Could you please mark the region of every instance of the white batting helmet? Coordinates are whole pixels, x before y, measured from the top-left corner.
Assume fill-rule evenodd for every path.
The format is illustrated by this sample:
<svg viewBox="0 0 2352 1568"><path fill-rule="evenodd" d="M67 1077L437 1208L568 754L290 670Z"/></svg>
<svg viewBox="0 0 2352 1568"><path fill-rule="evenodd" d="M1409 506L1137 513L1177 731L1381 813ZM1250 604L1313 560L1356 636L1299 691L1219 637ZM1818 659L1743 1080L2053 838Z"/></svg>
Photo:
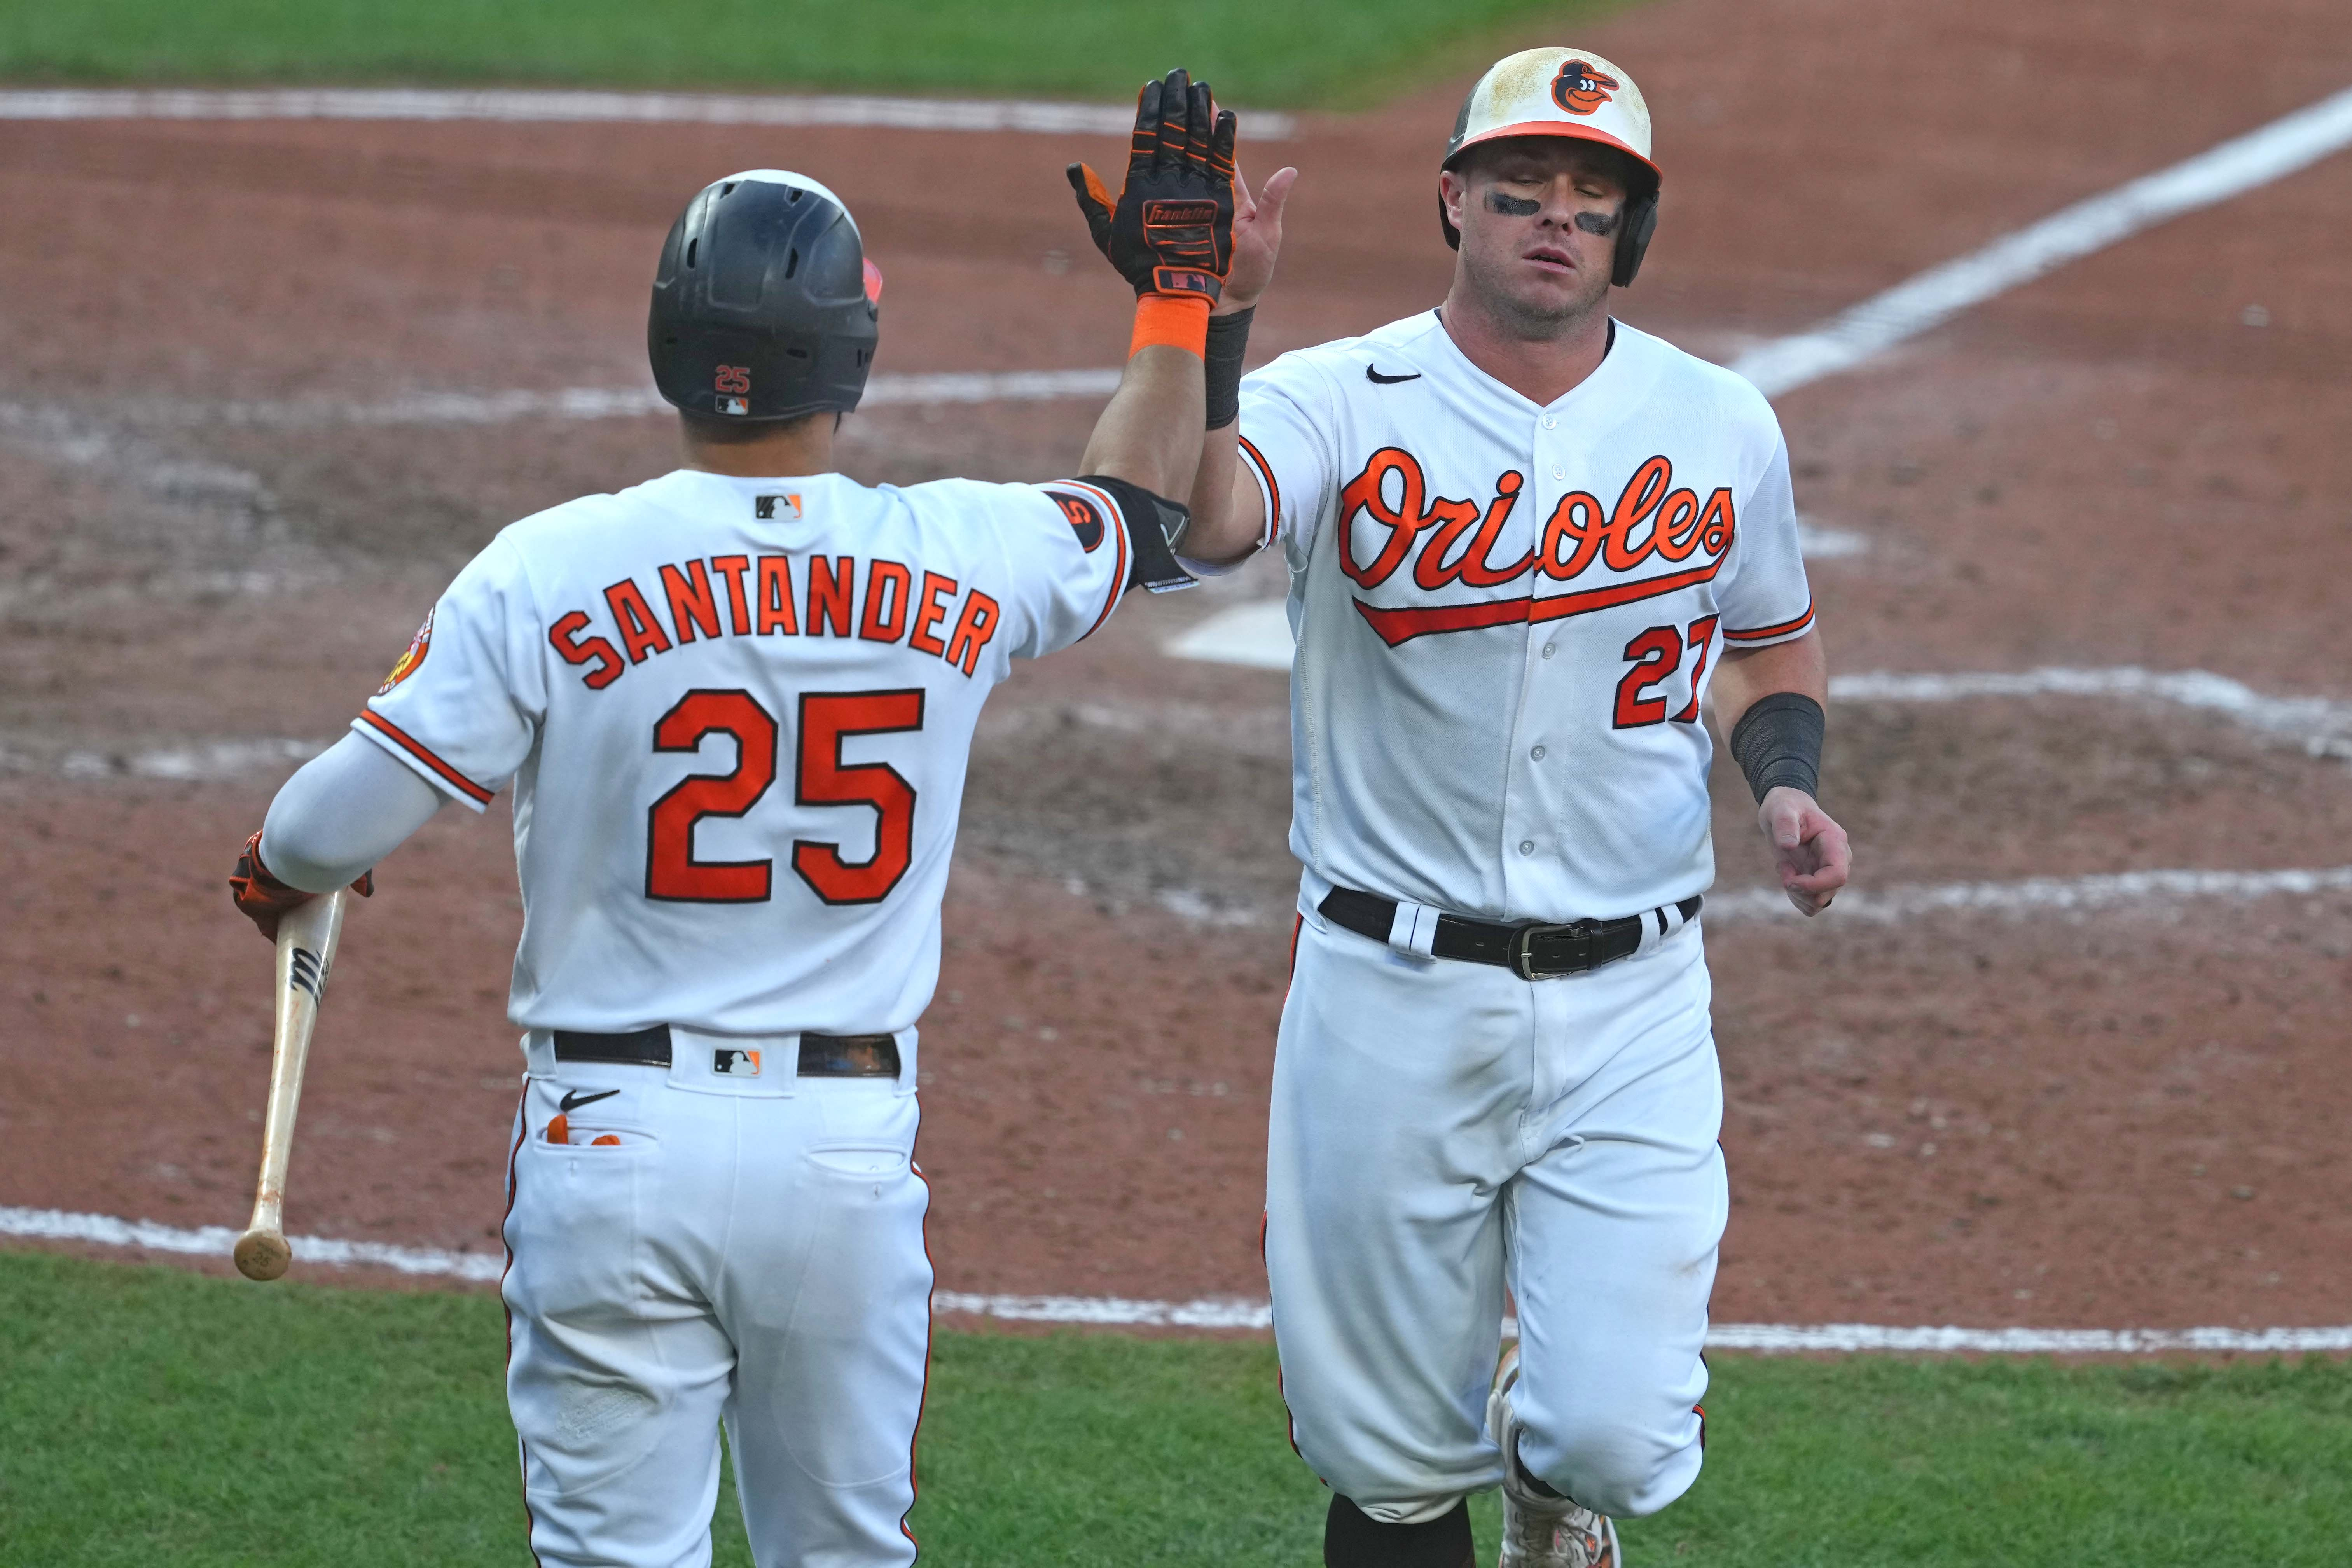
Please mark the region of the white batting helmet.
<svg viewBox="0 0 2352 1568"><path fill-rule="evenodd" d="M1564 47L1525 50L1498 61L1479 79L1463 102L1440 168L1452 169L1467 149L1486 142L1528 136L1556 136L1593 142L1617 150L1630 158L1632 183L1612 281L1622 287L1632 282L1654 225L1661 172L1652 158L1652 126L1646 103L1629 73L1592 51ZM1441 200L1441 223L1450 246L1458 247L1459 235L1444 212Z"/></svg>

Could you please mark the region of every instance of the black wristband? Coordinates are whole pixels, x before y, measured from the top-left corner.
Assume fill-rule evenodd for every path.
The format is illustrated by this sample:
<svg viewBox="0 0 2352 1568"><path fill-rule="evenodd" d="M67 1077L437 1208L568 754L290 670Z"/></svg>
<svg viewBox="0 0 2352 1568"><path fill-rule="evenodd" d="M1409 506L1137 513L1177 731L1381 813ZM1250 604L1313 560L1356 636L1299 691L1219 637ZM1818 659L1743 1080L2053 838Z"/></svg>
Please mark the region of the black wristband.
<svg viewBox="0 0 2352 1568"><path fill-rule="evenodd" d="M1225 315L1211 315L1203 355L1207 429L1215 430L1230 425L1239 417L1238 395L1247 339L1254 314L1254 307Z"/></svg>
<svg viewBox="0 0 2352 1568"><path fill-rule="evenodd" d="M1798 692L1770 692L1748 707L1731 733L1730 750L1759 804L1771 788L1786 785L1817 797L1819 766L1825 729L1825 713L1816 700Z"/></svg>

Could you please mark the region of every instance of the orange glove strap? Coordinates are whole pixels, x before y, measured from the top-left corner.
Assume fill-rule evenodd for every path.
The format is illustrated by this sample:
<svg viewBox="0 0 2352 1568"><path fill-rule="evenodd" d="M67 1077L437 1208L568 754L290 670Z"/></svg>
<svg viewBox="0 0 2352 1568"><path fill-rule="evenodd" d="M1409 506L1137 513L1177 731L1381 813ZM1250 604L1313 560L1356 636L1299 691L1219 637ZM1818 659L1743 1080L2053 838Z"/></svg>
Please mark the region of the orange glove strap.
<svg viewBox="0 0 2352 1568"><path fill-rule="evenodd" d="M1139 298L1129 356L1150 346L1171 346L1203 358L1212 305L1205 297L1152 294Z"/></svg>

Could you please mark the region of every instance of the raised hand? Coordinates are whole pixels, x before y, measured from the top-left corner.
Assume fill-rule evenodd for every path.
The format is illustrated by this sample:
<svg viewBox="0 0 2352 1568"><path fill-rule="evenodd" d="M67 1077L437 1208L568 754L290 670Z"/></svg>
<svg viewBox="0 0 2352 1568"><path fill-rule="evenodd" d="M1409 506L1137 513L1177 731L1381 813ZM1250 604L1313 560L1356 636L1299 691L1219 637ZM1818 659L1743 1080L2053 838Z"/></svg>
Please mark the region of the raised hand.
<svg viewBox="0 0 2352 1568"><path fill-rule="evenodd" d="M1235 212L1233 226L1232 258L1216 313L1229 314L1254 308L1272 281L1282 237L1282 221L1286 200L1298 172L1286 166L1276 172L1254 198L1242 172L1234 167Z"/></svg>
<svg viewBox="0 0 2352 1568"><path fill-rule="evenodd" d="M1125 184L1115 199L1089 164L1073 163L1066 171L1097 248L1139 294L1189 295L1217 300L1234 256L1235 116L1216 109L1208 83L1193 83L1181 68L1141 89Z"/></svg>

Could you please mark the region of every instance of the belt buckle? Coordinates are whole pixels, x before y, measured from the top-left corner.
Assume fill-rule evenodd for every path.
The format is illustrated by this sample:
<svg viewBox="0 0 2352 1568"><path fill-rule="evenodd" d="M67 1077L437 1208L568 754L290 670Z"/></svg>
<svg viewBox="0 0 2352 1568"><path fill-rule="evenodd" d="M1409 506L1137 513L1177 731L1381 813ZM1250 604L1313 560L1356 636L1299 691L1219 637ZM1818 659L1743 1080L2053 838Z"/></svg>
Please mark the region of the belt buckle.
<svg viewBox="0 0 2352 1568"><path fill-rule="evenodd" d="M1599 921L1589 920L1559 924L1528 924L1516 930L1509 949L1510 968L1523 980L1532 981L1589 971L1592 966L1593 942L1599 930Z"/></svg>

